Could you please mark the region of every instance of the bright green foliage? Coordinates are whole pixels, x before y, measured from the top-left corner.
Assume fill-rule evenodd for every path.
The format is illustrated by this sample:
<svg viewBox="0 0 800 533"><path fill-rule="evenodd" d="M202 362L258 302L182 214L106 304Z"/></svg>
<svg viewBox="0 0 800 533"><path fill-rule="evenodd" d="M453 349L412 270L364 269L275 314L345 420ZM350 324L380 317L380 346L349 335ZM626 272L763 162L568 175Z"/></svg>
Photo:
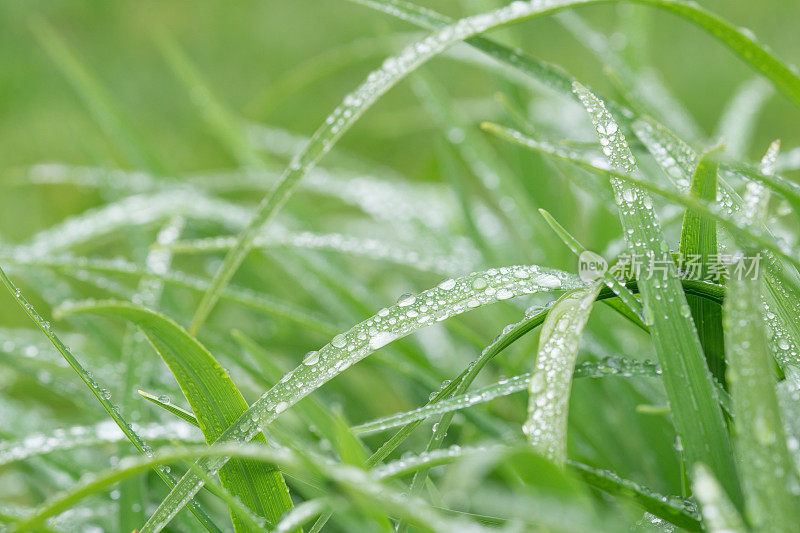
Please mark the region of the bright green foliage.
<svg viewBox="0 0 800 533"><path fill-rule="evenodd" d="M700 279L709 279L711 261L715 261L718 254L716 221L687 209L684 215L679 250L683 260L699 266L691 266L692 274ZM687 300L706 358L708 366L715 378L721 383L725 382L725 362L721 307L719 304L687 294ZM718 165L716 160L717 151L710 151L703 155L697 165L691 185L691 195L711 203L716 202Z"/></svg>
<svg viewBox="0 0 800 533"><path fill-rule="evenodd" d="M200 428L209 444L214 443L229 425L233 423L249 406L225 370L201 344L171 320L154 312L123 302L108 301L73 304L61 310L68 313L89 312L124 318L138 325L174 375L191 407ZM280 472L269 466L250 461L234 460L218 472L223 485L259 516L265 518L269 524L276 524L280 516L293 505ZM249 530L246 523L231 508L234 524L239 531ZM266 444L265 436L259 434L254 437L254 441Z"/></svg>
<svg viewBox="0 0 800 533"><path fill-rule="evenodd" d="M744 266L743 261L732 266L734 271L728 281L728 293L725 306L726 349L730 365L728 375L736 416L734 423L736 448L749 520L757 531L793 531L800 520L800 501L792 489L798 486L798 477L788 450L775 391L774 364L769 351L762 318L751 311L760 304L760 280L744 273L737 275L735 270Z"/></svg>
<svg viewBox="0 0 800 533"><path fill-rule="evenodd" d="M732 2L723 9L734 23L684 0L550 0L437 2L450 17L405 0L174 4L110 3L97 10L66 0L56 3L0 3L0 38L5 50L3 188L0 209L0 277L9 290L0 333L0 531L395 531L658 531L768 532L796 530L800 471L800 253L797 246L800 82L780 25L800 15L793 2ZM739 251L762 256L758 276L703 281L712 260ZM738 24L749 19L782 50L775 54ZM573 73L529 55L531 50L570 66ZM684 260L698 254L699 270Z"/></svg>

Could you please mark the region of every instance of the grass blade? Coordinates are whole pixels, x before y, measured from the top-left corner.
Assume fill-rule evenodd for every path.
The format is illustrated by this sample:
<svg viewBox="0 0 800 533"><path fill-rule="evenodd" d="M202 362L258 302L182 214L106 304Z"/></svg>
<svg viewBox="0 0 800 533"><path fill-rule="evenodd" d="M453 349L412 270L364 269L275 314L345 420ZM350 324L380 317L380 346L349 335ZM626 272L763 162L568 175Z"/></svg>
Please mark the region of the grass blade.
<svg viewBox="0 0 800 533"><path fill-rule="evenodd" d="M62 313L90 312L130 320L140 327L158 353L169 367L187 399L208 443L214 443L228 426L236 420L249 406L225 370L201 344L168 318L140 307L120 302L88 302L72 304L61 308ZM223 486L240 499L256 514L275 524L283 513L293 505L280 472L264 464L233 460L218 472ZM247 530L246 523L231 509L233 520L237 531ZM255 442L266 444L266 440L262 434L254 435Z"/></svg>
<svg viewBox="0 0 800 533"><path fill-rule="evenodd" d="M528 416L523 429L534 449L558 465L563 465L566 460L567 416L573 373L583 330L602 283L597 282L588 287L567 293L559 299L550 311L541 329L538 353L529 386Z"/></svg>
<svg viewBox="0 0 800 533"><path fill-rule="evenodd" d="M776 383L764 325L761 318L760 280L734 272L728 281L728 293L725 306L725 331L729 370L728 375L736 417L734 425L737 451L748 518L757 531L791 531L800 522L800 503L792 490L798 482L792 459L788 451L775 389Z"/></svg>
<svg viewBox="0 0 800 533"><path fill-rule="evenodd" d="M130 126L127 119L108 93L86 68L75 54L61 38L53 27L43 19L36 19L32 25L32 29L40 44L76 91L105 134L114 140L126 162L156 173L164 172L161 164L145 149L142 141Z"/></svg>
<svg viewBox="0 0 800 533"><path fill-rule="evenodd" d="M432 402L416 409L367 422L353 427L353 431L359 435L369 435L456 410L487 402L491 400L528 389L532 373L526 373L501 380L491 385L479 388L465 394L453 396L436 402ZM608 376L641 377L657 377L661 375L660 368L652 363L643 362L616 357L610 357L598 362L587 362L576 366L573 374L573 378L596 378Z"/></svg>
<svg viewBox="0 0 800 533"><path fill-rule="evenodd" d="M93 394L103 408L141 455L152 456L152 451L150 447L134 430L108 398L108 389L101 387L54 332L49 322L43 319L22 295L20 290L15 286L0 267L0 279L11 294L14 299L36 325L41 330ZM186 501L192 512L208 531L213 532L221 531L195 501ZM170 487L175 487L175 481L170 472L162 468L157 468L156 473Z"/></svg>
<svg viewBox="0 0 800 533"><path fill-rule="evenodd" d="M687 294L687 300L710 371L719 383L725 384L725 358L721 306L714 302ZM702 215L687 209L684 215L679 248L680 253L684 261L691 260L695 263L699 260L699 266L693 274L698 279L707 279L709 272L709 264L718 251L716 222ZM691 187L691 195L712 204L717 200L717 174L718 170L717 151L711 151L701 157L696 168Z"/></svg>
<svg viewBox="0 0 800 533"><path fill-rule="evenodd" d="M711 375L706 366L702 350L678 276L648 194L644 190L629 186L622 180L611 178L611 184L620 207L620 218L631 254L662 261L665 268L663 274L639 276L638 282L645 308L645 315L663 372L663 381L678 434L682 442L687 464L692 465L700 461L710 465L732 499L737 502L742 499L732 459L732 450ZM628 173L636 171L635 160L617 123L600 100L580 85L575 85L575 92L589 113L610 166Z"/></svg>
<svg viewBox="0 0 800 533"><path fill-rule="evenodd" d="M693 489L700 504L705 530L711 533L744 533L748 531L740 515L708 468L701 464L695 465Z"/></svg>

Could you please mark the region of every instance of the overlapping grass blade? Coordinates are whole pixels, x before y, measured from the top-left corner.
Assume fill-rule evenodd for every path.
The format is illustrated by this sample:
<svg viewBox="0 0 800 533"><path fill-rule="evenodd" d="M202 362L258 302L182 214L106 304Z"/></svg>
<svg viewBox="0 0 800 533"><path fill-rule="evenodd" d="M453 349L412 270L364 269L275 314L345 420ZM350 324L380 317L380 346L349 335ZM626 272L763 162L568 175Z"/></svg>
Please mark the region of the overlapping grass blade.
<svg viewBox="0 0 800 533"><path fill-rule="evenodd" d="M691 531L702 531L701 525L694 506L689 502L677 497L669 497L655 492L632 481L622 478L613 472L594 468L584 464L572 461L567 461L568 468L588 483L609 494L634 501L648 512L673 524Z"/></svg>
<svg viewBox="0 0 800 533"><path fill-rule="evenodd" d="M175 323L164 316L137 306L120 302L107 301L78 303L63 307L61 313L89 312L127 319L137 324L170 369L187 399L208 443L214 443L228 426L238 419L249 406L225 370L203 346ZM275 524L283 513L293 505L280 472L264 464L242 461L232 461L218 472L223 485L258 515ZM237 530L247 530L246 525L232 509L232 516ZM257 442L267 444L263 434L256 434L253 439Z"/></svg>
<svg viewBox="0 0 800 533"><path fill-rule="evenodd" d="M352 427L355 434L366 435L383 431L452 411L463 409L520 391L527 390L532 373L526 373L501 380L491 385L479 388L465 394L454 396L431 403L413 410L381 418ZM597 362L586 362L576 366L573 374L573 378L596 378L608 376L635 377L657 377L661 375L660 370L656 364L617 357L610 357Z"/></svg>
<svg viewBox="0 0 800 533"><path fill-rule="evenodd" d="M29 317L45 335L89 389L103 408L141 455L150 456L153 450L134 430L108 398L108 389L100 386L92 376L74 356L70 350L53 331L49 322L43 319L22 295L20 290L18 290L0 267L0 279L16 301ZM194 500L186 500L191 511L208 531L215 532L220 531L207 514ZM156 468L156 473L170 487L175 487L175 481L170 472L162 468Z"/></svg>
<svg viewBox="0 0 800 533"><path fill-rule="evenodd" d="M691 466L698 462L709 464L732 499L738 503L741 497L732 457L732 450L711 375L708 370L686 300L672 258L658 222L648 193L617 178L611 178L611 182L620 210L620 218L632 256L638 256L640 260L658 261L663 273L653 272L653 266L646 266L637 273L639 288L645 308L645 316L663 372L663 381L678 434L681 438L687 463ZM626 173L637 172L636 162L617 123L599 99L579 84L574 89L590 116L610 165Z"/></svg>
<svg viewBox="0 0 800 533"><path fill-rule="evenodd" d="M141 390L137 391L141 397L158 406L170 413L196 427L200 427L199 423L193 413L176 405L173 404L169 398L163 398Z"/></svg>
<svg viewBox="0 0 800 533"><path fill-rule="evenodd" d="M725 145L725 153L732 156L740 156L747 153L754 133L757 120L764 105L773 92L771 86L759 77L746 82L739 87L731 100L726 107L721 117L715 133L714 138L721 140Z"/></svg>
<svg viewBox="0 0 800 533"><path fill-rule="evenodd" d="M734 426L736 448L748 518L756 531L791 531L800 521L800 502L791 488L798 486L798 480L792 459L789 454L775 391L776 380L773 374L773 364L760 311L760 279L747 272L746 258L731 266L731 276L727 283L728 291L725 307L725 336L729 367L728 375L736 417Z"/></svg>
<svg viewBox="0 0 800 533"><path fill-rule="evenodd" d="M475 308L523 294L545 293L556 290L567 290L583 286L582 282L567 273L533 266L515 266L474 273L457 279L447 279L435 287L416 295L404 295L394 306L382 309L378 314L333 338L330 343L308 355L304 362L255 402L252 407L224 432L220 435L219 440L249 441L260 429L302 398L374 351L397 339L422 328ZM195 494L202 486L202 482L189 472L178 488L165 499L143 529L143 533L162 530L181 507L188 494ZM224 465L225 459L204 460L201 467L212 473Z"/></svg>
<svg viewBox="0 0 800 533"><path fill-rule="evenodd" d="M725 227L730 234L746 242L750 242L767 250L790 263L794 268L800 268L800 255L783 243L779 242L760 228L748 223L741 217L732 216L723 208L718 208L690 195L682 194L658 185L650 181L626 172L611 169L602 161L589 160L581 154L546 143L533 140L521 133L504 127L489 123L482 126L502 137L531 149L574 163L611 179L617 179L656 194L714 220ZM775 273L776 278L798 285L784 274Z"/></svg>
<svg viewBox="0 0 800 533"><path fill-rule="evenodd" d="M718 252L716 221L687 209L684 215L679 248L684 266L691 261L691 275L700 280L706 280L710 275L711 261L715 260ZM717 303L691 295L686 296L710 372L719 383L725 383L725 358L721 306ZM691 195L712 204L716 202L717 192L718 151L709 151L700 158L692 180Z"/></svg>
<svg viewBox="0 0 800 533"><path fill-rule="evenodd" d="M567 293L559 299L550 311L541 329L538 352L529 385L528 417L522 429L535 449L558 465L562 465L566 462L567 416L573 375L582 333L602 283L596 282L588 287Z"/></svg>
<svg viewBox="0 0 800 533"><path fill-rule="evenodd" d="M711 533L745 533L749 531L745 525L739 513L725 493L723 489L708 468L699 463L695 466L693 486L693 490L699 503L705 530Z"/></svg>

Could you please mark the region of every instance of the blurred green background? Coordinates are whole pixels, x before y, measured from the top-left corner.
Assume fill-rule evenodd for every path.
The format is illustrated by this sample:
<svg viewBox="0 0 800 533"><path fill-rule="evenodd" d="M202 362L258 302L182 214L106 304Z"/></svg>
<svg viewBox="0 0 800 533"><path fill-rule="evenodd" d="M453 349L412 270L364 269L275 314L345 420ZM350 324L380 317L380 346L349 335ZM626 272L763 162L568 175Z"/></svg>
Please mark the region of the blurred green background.
<svg viewBox="0 0 800 533"><path fill-rule="evenodd" d="M264 101L271 86L302 64L361 39L399 32L407 42L418 29L347 1L283 0L195 3L167 1L116 2L8 0L0 4L0 163L5 184L16 167L44 161L126 166L34 36L30 26L40 19L48 21L77 53L129 116L132 125L170 173L220 168L232 164L228 154L208 132L155 43L155 36L164 31L180 44L222 101L248 119L268 122L301 133L311 133L338 102L385 54L377 46L361 60L290 95L266 116ZM703 32L661 11L642 9L646 22L642 28L651 44L644 53L708 134L712 133L724 105L740 83L753 76L746 67ZM411 179L430 179L430 159L435 156L432 138L439 135L405 83L379 102L343 139L342 146L399 169ZM552 18L542 18L495 32L494 37L517 44L530 53L561 65L582 80L606 91L610 87L596 60ZM800 3L781 0L746 1L713 0L701 4L752 30L788 62L800 56L796 21L800 19ZM60 196L58 203L40 195L73 194L68 191L5 187L0 215L2 237L14 241L81 208L93 199L77 195L72 201ZM761 153L769 140L781 137L786 149L799 143L798 112L778 95L767 103L750 156ZM491 95L496 89L481 70L439 58L428 67L454 96L467 98ZM424 3L454 17L494 7L498 2L450 0ZM578 10L599 28L613 32L620 7L602 6Z"/></svg>

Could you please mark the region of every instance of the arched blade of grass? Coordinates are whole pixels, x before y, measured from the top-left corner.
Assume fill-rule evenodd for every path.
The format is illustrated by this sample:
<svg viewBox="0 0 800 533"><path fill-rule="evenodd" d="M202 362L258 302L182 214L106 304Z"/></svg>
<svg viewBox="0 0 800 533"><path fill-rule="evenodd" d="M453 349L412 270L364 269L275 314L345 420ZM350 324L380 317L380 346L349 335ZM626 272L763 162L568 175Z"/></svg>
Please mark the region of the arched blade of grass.
<svg viewBox="0 0 800 533"><path fill-rule="evenodd" d="M387 430L455 410L459 410L528 389L529 381L533 374L526 373L501 380L491 385L479 388L465 394L449 397L436 402L432 402L413 410L381 418L355 426L351 429L358 435L367 435ZM588 362L576 365L573 378L596 378L609 376L634 377L638 376L649 377L658 377L662 374L656 364L617 357L610 357L598 362Z"/></svg>
<svg viewBox="0 0 800 533"><path fill-rule="evenodd" d="M487 304L524 294L544 293L556 290L567 290L584 285L574 277L566 273L534 266L516 266L474 273L457 279L447 279L436 287L415 295L402 296L396 305L382 310L376 315L332 339L331 343L308 355L304 362L266 393L245 413L219 437L219 441L232 440L247 441L253 437L259 430L299 400L374 351L398 338L450 317ZM203 485L194 475L187 474L178 489L171 491L142 530L145 533L162 530L181 507L187 496L195 494ZM225 463L225 459L203 460L202 467L213 473Z"/></svg>
<svg viewBox="0 0 800 533"><path fill-rule="evenodd" d="M663 371L662 378L678 434L681 438L687 463L691 465L701 461L711 466L734 501L740 502L741 495L732 458L732 452L722 412L719 406L713 380L706 366L702 350L680 282L648 193L618 178L611 178L611 184L620 207L620 218L631 255L663 262L663 275L636 272L645 310L646 321ZM617 123L599 99L577 83L573 89L590 116L609 164L623 172L632 173L637 171L636 162Z"/></svg>
<svg viewBox="0 0 800 533"><path fill-rule="evenodd" d="M588 287L567 293L555 303L542 326L538 351L532 376L529 383L528 417L522 428L535 450L558 465L563 465L566 460L567 415L574 369L582 333L602 283L596 282Z"/></svg>
<svg viewBox="0 0 800 533"><path fill-rule="evenodd" d="M695 467L692 487L700 506L704 528L709 533L745 533L749 531L739 513L709 469L699 462Z"/></svg>
<svg viewBox="0 0 800 533"><path fill-rule="evenodd" d="M514 342L533 329L543 323L550 309L549 305L537 311L528 315L518 323L507 326L492 344L482 351L481 355L462 372L439 391L435 395L423 409L436 409L435 404L444 401L451 396L459 397L468 394L467 390L483 367L494 357ZM412 421L407 424L380 447L370 458L368 463L373 465L383 461L422 421ZM723 302L724 288L708 283L689 281L684 280L684 289L690 294L694 294L708 298L719 303ZM609 289L602 289L598 295L599 299L611 298L616 295ZM727 401L728 397L721 393L721 400L727 412L731 412ZM639 291L635 282L631 282L628 288L634 291Z"/></svg>
<svg viewBox="0 0 800 533"><path fill-rule="evenodd" d="M137 306L119 301L76 303L60 308L61 313L89 312L126 319L138 325L171 371L189 403L208 444L215 442L228 426L236 421L249 406L228 374L205 348L178 325L164 316ZM283 513L292 506L287 488L279 471L262 464L234 460L218 471L222 484L258 515L275 524ZM231 512L237 532L248 529L232 508ZM260 433L253 436L256 442L266 444L266 438Z"/></svg>
<svg viewBox="0 0 800 533"><path fill-rule="evenodd" d="M721 305L692 295L687 295L687 300L706 359L707 364L712 374L719 383L725 384L725 358ZM718 254L716 221L687 209L684 214L679 247L679 251L684 261L690 261L694 264L699 263L693 275L702 280L708 277L711 260ZM718 150L713 150L701 156L694 173L691 188L691 195L712 204L716 202L717 194Z"/></svg>
<svg viewBox="0 0 800 533"><path fill-rule="evenodd" d="M400 54L385 61L382 67L372 72L364 82L335 109L313 136L306 148L295 156L278 183L259 205L250 223L240 236L235 248L228 253L214 276L211 288L198 306L190 331L196 331L214 307L224 286L229 282L249 251L256 233L282 206L292 193L298 181L323 157L358 118L379 98L412 71L456 43L497 27L575 6L606 3L610 0L556 0L548 3L531 2L525 3L516 2L489 12L465 18L457 23L443 27L430 36L404 49ZM800 103L800 78L745 34L705 10L677 0L637 0L637 2L662 8L681 16L705 29L724 43L752 66L760 71L799 105Z"/></svg>
<svg viewBox="0 0 800 533"><path fill-rule="evenodd" d="M631 500L635 502L648 512L677 526L692 531L702 531L699 517L693 505L677 497L669 497L655 492L632 481L620 477L614 472L599 469L573 461L567 461L567 466L582 479L594 487L614 496Z"/></svg>
<svg viewBox="0 0 800 533"><path fill-rule="evenodd" d="M729 368L728 376L735 413L734 434L748 518L756 531L792 531L800 521L800 500L792 489L798 486L798 476L788 449L775 391L776 381L773 371L773 364L761 315L760 280L743 270L737 274L737 270L746 265L743 259L731 267L731 276L727 283L728 293L725 306L725 337Z"/></svg>
<svg viewBox="0 0 800 533"><path fill-rule="evenodd" d="M68 81L73 87L103 131L114 140L127 162L155 173L163 173L163 167L146 147L143 142L130 126L129 121L109 94L92 75L49 23L42 19L34 19L31 28L38 41Z"/></svg>
<svg viewBox="0 0 800 533"><path fill-rule="evenodd" d="M74 356L69 349L60 339L52 329L49 322L45 321L27 301L7 276L0 267L0 279L16 301L34 323L41 330L93 394L103 408L141 455L152 456L152 451L150 447L133 429L107 397L109 390L100 386L91 375ZM190 505L190 509L204 527L211 532L221 532L197 502L192 499L185 502ZM161 479L171 488L175 486L175 481L169 471L159 467L155 471Z"/></svg>

